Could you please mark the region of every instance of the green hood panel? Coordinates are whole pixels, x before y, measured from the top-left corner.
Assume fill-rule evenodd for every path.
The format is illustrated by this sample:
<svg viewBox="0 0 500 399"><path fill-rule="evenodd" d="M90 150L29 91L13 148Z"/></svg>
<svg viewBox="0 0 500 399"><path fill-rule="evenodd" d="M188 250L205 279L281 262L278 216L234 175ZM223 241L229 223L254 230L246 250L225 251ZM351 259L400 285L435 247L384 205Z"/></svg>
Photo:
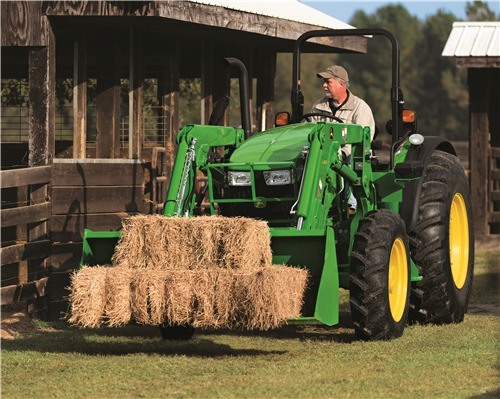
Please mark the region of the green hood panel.
<svg viewBox="0 0 500 399"><path fill-rule="evenodd" d="M304 123L300 124L289 125L262 132L248 139L236 150L231 154L230 163L280 162L293 161L301 154L303 147L308 145L308 135L315 127L316 123Z"/></svg>

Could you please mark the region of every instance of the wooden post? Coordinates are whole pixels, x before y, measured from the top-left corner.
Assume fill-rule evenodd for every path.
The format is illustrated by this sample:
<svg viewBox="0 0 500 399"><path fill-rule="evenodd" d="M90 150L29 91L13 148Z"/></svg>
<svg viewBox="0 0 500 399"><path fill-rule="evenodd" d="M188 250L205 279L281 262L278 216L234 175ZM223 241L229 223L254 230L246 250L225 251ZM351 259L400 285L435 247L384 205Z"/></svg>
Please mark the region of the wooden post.
<svg viewBox="0 0 500 399"><path fill-rule="evenodd" d="M47 46L30 49L28 58L29 96L29 167L52 165L55 152L55 83L56 79L55 72L55 38L49 21L46 16L41 16ZM28 264L28 275L20 276L20 280L36 280L42 277L45 273L46 260L30 260ZM48 222L44 221L28 225L28 238L30 242L46 239L49 232ZM49 194L48 185L35 184L30 186L30 204L40 204L47 201ZM32 307L28 311L36 310ZM25 274L22 268L21 273Z"/></svg>
<svg viewBox="0 0 500 399"><path fill-rule="evenodd" d="M129 158L138 160L141 156L141 151L143 138L142 119L142 81L141 42L141 34L135 27L131 27L129 41Z"/></svg>
<svg viewBox="0 0 500 399"><path fill-rule="evenodd" d="M46 31L48 45L43 47L35 47L29 51L29 137L29 166L43 166L51 164L54 156L55 139L55 40L49 21L46 22L47 32Z"/></svg>
<svg viewBox="0 0 500 399"><path fill-rule="evenodd" d="M97 133L96 142L96 158L120 158L120 75L119 71L120 61L120 52L118 46L118 41L111 32L105 31L103 36L107 39L99 43L99 65L97 73L96 126Z"/></svg>
<svg viewBox="0 0 500 399"><path fill-rule="evenodd" d="M173 146L179 129L179 90L178 45L176 44L171 53L167 54L164 60L158 86L158 94L162 108L162 117L164 122L162 128L162 136L163 134L162 144L164 147Z"/></svg>
<svg viewBox="0 0 500 399"><path fill-rule="evenodd" d="M75 32L73 55L73 113L74 117L73 130L73 158L77 159L86 158L86 141L87 119L87 45L86 32Z"/></svg>
<svg viewBox="0 0 500 399"><path fill-rule="evenodd" d="M489 181L488 154L490 154L490 135L488 115L490 84L487 73L482 69L468 68L470 126L470 184L472 204L475 216L475 231L478 236L490 235L488 219L488 191Z"/></svg>
<svg viewBox="0 0 500 399"><path fill-rule="evenodd" d="M257 54L259 61L258 65L257 90L257 128L259 132L273 127L274 123L274 116L275 112L274 105L274 82L276 70L276 52L272 51L264 51Z"/></svg>
<svg viewBox="0 0 500 399"><path fill-rule="evenodd" d="M202 42L201 67L201 124L208 124L209 119L213 108L213 63L212 48L211 44L206 41Z"/></svg>

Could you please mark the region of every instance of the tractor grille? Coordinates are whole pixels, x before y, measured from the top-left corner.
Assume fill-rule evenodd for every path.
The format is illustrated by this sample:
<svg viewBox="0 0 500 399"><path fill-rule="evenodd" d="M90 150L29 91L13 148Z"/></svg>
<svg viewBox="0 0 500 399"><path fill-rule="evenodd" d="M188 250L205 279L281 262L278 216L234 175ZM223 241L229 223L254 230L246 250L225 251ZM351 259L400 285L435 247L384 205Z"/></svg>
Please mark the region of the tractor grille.
<svg viewBox="0 0 500 399"><path fill-rule="evenodd" d="M269 221L272 225L283 226L293 225L294 221L290 214L290 210L297 196L296 192L297 188L296 184L285 185L281 186L270 186L265 183L263 173L259 171L255 173L255 189L257 197L268 199L262 203L263 207L256 207L253 202L241 203L219 203L220 213L224 216L238 216L255 218ZM251 187L233 187L225 185L221 197L225 199L252 199L252 194ZM294 200L280 200L278 199L292 198ZM269 201L272 199L277 201Z"/></svg>

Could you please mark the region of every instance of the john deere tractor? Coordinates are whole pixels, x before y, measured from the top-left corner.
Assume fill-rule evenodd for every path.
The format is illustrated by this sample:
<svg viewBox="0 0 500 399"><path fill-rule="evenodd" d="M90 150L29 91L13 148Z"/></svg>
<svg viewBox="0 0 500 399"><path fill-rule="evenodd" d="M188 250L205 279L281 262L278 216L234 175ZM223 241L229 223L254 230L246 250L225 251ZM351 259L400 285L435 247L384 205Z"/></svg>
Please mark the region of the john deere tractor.
<svg viewBox="0 0 500 399"><path fill-rule="evenodd" d="M310 271L309 284L305 294L301 317L293 322L319 322L330 326L339 323L339 288L349 289L351 314L357 337L368 340L389 339L401 336L408 321L439 324L461 322L467 310L472 285L474 250L472 215L467 178L451 143L442 137L417 134L415 112L404 108L403 94L399 86L399 47L396 39L390 32L380 29L309 31L297 39L293 56L292 112L278 115L275 128L250 136L248 78L245 66L233 57L225 60L240 71L242 128L207 125L186 125L177 136L178 151L164 208L164 217L192 217L203 207L205 213L230 217L240 216L267 220L270 229L273 263L306 268ZM387 125L392 138L389 160L384 163L373 154L370 128L346 123L336 118L320 115L325 122L307 122L317 114L303 114L303 97L300 87L300 48L310 38L354 35L385 36L392 45L391 119ZM106 263L121 232L100 232L85 230L82 264ZM357 207L354 213L348 208L347 199L350 192L357 198ZM195 183L201 171L207 182L204 189L198 190ZM351 144L350 160L342 156L342 147ZM216 121L224 107L217 108L211 120Z"/></svg>

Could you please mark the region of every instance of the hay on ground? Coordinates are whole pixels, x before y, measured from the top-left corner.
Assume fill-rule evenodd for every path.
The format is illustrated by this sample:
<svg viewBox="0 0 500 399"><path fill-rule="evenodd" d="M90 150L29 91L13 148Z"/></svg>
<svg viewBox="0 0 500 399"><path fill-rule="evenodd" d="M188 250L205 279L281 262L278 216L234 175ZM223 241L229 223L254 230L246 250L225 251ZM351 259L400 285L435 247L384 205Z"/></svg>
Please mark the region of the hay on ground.
<svg viewBox="0 0 500 399"><path fill-rule="evenodd" d="M270 247L270 233L266 222L245 218L231 218L216 216L206 216L187 218L166 217L159 215L137 215L123 219L122 237L116 247L113 262L115 266L137 268L176 269L188 270L195 269L218 268L253 270L257 268L265 267L271 264L272 255Z"/></svg>

